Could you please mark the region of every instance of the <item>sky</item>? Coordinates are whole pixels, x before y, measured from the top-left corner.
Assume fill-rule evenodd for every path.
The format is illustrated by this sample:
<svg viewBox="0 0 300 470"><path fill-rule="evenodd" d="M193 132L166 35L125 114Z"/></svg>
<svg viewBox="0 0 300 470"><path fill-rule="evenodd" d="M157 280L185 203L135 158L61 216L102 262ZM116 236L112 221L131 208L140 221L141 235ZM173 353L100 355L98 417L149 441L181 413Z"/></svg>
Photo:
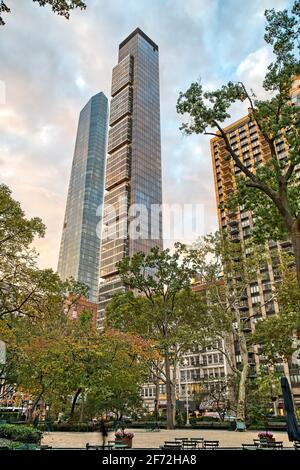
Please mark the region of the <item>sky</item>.
<svg viewBox="0 0 300 470"><path fill-rule="evenodd" d="M209 136L184 136L179 129L183 117L176 114L176 102L180 91L185 91L193 81L201 80L205 88L213 89L231 80L241 80L259 96L263 96L262 81L272 57L271 49L264 41L264 9L269 8L281 9L291 6L292 0L254 0L247 2L240 0L153 0L86 0L87 11L73 11L69 21L52 13L49 7L41 8L30 0L6 0L12 12L5 16L6 25L0 28L0 182L8 185L28 217L40 216L47 227L46 236L34 242L39 254L39 266L56 268L79 113L91 96L102 90L110 98L111 72L117 62L118 46L137 26L159 45L160 63L161 134L162 145L163 204L201 204L203 218L200 231L208 233L217 229L217 214L209 142ZM247 113L247 104L233 106L232 121ZM190 243L195 234L185 233L180 240ZM172 247L172 240L165 240L165 247Z"/></svg>

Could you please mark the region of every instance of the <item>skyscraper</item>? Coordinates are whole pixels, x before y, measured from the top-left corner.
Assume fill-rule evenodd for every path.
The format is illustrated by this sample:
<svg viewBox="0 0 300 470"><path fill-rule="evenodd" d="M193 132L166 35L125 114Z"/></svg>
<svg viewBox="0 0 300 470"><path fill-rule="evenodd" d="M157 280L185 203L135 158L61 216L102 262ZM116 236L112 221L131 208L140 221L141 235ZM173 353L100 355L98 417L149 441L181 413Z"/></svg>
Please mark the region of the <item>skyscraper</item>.
<svg viewBox="0 0 300 470"><path fill-rule="evenodd" d="M118 275L117 262L127 255L131 256L138 251L149 252L152 247L157 246L162 247L162 220L159 208L162 202L160 126L159 71L159 59L158 46L142 31L138 28L129 35L119 46L118 64L113 68L112 79L107 165L105 183L106 192L104 205L103 234L101 245L101 263L100 274L101 280L99 292L99 322L103 317L105 307L112 295L123 288Z"/></svg>
<svg viewBox="0 0 300 470"><path fill-rule="evenodd" d="M108 101L105 95L101 92L91 98L80 112L76 141L67 200L60 250L58 266L58 272L62 279L73 277L89 287L89 300L97 302L98 294L99 272L100 241L98 228L99 218L102 214L99 208L103 204L107 125L108 109Z"/></svg>

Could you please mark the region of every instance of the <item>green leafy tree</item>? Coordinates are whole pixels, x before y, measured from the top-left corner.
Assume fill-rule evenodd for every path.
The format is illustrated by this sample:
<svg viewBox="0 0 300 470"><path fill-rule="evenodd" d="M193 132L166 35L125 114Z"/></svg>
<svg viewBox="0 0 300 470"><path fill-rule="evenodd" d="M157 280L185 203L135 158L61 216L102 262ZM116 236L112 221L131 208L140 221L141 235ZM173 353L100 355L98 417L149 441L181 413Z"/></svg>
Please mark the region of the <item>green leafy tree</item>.
<svg viewBox="0 0 300 470"><path fill-rule="evenodd" d="M260 370L256 378L248 382L247 387L247 395L246 412L249 425L257 427L268 427L268 417L275 412L275 416L277 414L276 405L274 405L281 391L280 385L279 374L278 374L271 370Z"/></svg>
<svg viewBox="0 0 300 470"><path fill-rule="evenodd" d="M264 81L264 89L271 94L271 99L259 100L252 91L248 91L242 82L235 83L231 81L215 91L205 91L201 83L193 83L185 93L180 93L177 105L177 112L189 115L189 121L183 123L181 129L187 134L204 134L216 137L225 145L228 157L241 171L235 200L232 200L232 205L243 204L246 210L251 210L255 218L255 230L254 234L259 242L270 238L275 240L287 237L291 239L295 256L298 283L300 286L300 187L295 170L300 161L300 106L292 101L291 92L295 80L300 74L299 47L300 15L300 1L296 0L290 13L286 10L276 12L273 8L265 12L267 22L265 39L273 48L275 60L270 65ZM247 101L249 109L249 120L255 122L270 154L270 158L263 166L255 165L253 171L246 167L243 161L232 147L229 137L224 127L224 122L231 117L230 108L236 102L244 102ZM280 160L276 148L276 140L283 136L289 149L287 161Z"/></svg>
<svg viewBox="0 0 300 470"><path fill-rule="evenodd" d="M282 282L276 286L275 297L279 305L279 314L269 317L257 323L254 335L251 339L252 344L259 346L269 366L275 366L284 362L293 362L293 357L299 350L299 339L298 341L300 326L299 316L300 302L300 295L295 271L284 262L280 265Z"/></svg>
<svg viewBox="0 0 300 470"><path fill-rule="evenodd" d="M82 10L86 9L86 3L81 0L32 0L33 2L37 2L40 6L45 7L43 6L49 5L54 13L69 19L71 11L76 8L80 8ZM2 15L4 13L9 13L12 11L9 7L9 0L0 0L0 26L5 24Z"/></svg>
<svg viewBox="0 0 300 470"><path fill-rule="evenodd" d="M202 344L215 344L221 339L224 345L218 349L225 357L237 386L236 408L237 420L245 422L246 387L249 371L249 334L252 320L248 314L243 314L244 300L247 296L247 286L256 279L259 265L264 259L263 251L257 250L252 246L252 252L250 257L246 256L240 245L229 240L225 232L217 232L216 234L207 236L202 239L191 248L187 250L187 255L203 284L202 300L206 313L206 322L202 327ZM241 358L240 363L236 363L233 345Z"/></svg>
<svg viewBox="0 0 300 470"><path fill-rule="evenodd" d="M31 244L36 236L44 236L45 228L41 220L38 218L27 219L24 214L19 203L14 200L8 187L4 185L0 185L0 248L1 252L0 263L0 322L7 317L18 314L18 315L35 316L42 315L53 294L55 295L60 281L58 276L48 269L43 270L39 270L36 265L36 252L31 248Z"/></svg>
<svg viewBox="0 0 300 470"><path fill-rule="evenodd" d="M151 374L166 385L167 409L167 425L171 430L174 426L175 414L175 383L176 379L174 371L184 352L197 343L198 333L201 323L201 304L198 297L191 292L191 282L194 272L189 263L181 254L180 248L176 248L174 254L170 254L170 250L160 250L154 247L149 254L137 253L132 258L126 257L118 264L119 272L123 282L131 291L115 297L108 307L106 312L107 324L124 331L135 332L144 338L152 341L161 359L154 358L146 360L151 370ZM133 290L138 296L134 295Z"/></svg>
<svg viewBox="0 0 300 470"><path fill-rule="evenodd" d="M37 406L41 403L50 405L51 414L63 411L71 422L78 417L77 404L81 402L81 419L86 403L90 412L97 414L104 411L123 412L138 402L139 388L145 376L143 364L140 358L149 352L151 357L152 351L146 342L135 335L131 335L112 330L101 332L93 328L91 314L83 311L77 319L72 319L59 307L50 311L41 319L33 320L29 317L17 317L10 323L10 330L14 332L6 340L8 353L7 372L7 382L12 381L15 392L31 397L33 402L30 419L34 416Z"/></svg>

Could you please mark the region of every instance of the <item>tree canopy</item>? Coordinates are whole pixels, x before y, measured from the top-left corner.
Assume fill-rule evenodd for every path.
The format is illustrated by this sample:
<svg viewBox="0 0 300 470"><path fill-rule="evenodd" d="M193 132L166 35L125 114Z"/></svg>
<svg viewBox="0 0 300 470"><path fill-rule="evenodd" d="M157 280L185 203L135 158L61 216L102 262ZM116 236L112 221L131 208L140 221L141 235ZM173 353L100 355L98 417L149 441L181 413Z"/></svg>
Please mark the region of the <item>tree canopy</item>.
<svg viewBox="0 0 300 470"><path fill-rule="evenodd" d="M189 120L182 124L181 128L185 134L206 134L221 140L225 145L227 156L241 171L235 196L231 202L231 207L240 204L252 211L256 221L254 230L259 242L271 238L275 240L289 237L293 243L299 286L300 279L300 187L296 173L297 166L300 162L300 110L299 101L300 61L299 57L300 1L296 0L291 11L285 10L277 12L273 9L265 11L265 16L267 21L265 39L268 44L273 47L274 62L270 64L263 85L266 92L270 95L270 99L258 99L252 90L247 90L244 83L231 81L214 91L205 91L201 82L194 82L186 92L180 94L177 104L177 112L189 116ZM246 166L243 160L233 147L225 128L227 119L231 117L230 108L236 102L248 102L249 121L257 124L261 139L267 144L269 159L264 165L257 164L251 169ZM288 154L284 159L279 158L276 143L282 137L286 143ZM294 95L291 93L295 86Z"/></svg>
<svg viewBox="0 0 300 470"><path fill-rule="evenodd" d="M86 9L86 2L79 0L31 0L37 3L43 7L49 5L53 12L68 19L70 18L70 13L73 9L78 8L82 10ZM9 5L9 0L0 0L0 26L6 25L5 24L2 14L6 14L11 12Z"/></svg>
<svg viewBox="0 0 300 470"><path fill-rule="evenodd" d="M148 254L138 253L131 258L127 257L120 261L118 266L120 275L125 286L130 287L130 291L113 298L106 311L107 325L124 331L135 332L144 338L151 341L159 356L147 361L150 373L155 376L157 381L166 384L167 404L167 423L169 428L174 427L175 411L175 377L172 373L186 351L198 343L199 331L204 310L198 296L191 291L191 281L195 272L188 259L183 256L179 244L172 255L168 249L164 250L153 248Z"/></svg>

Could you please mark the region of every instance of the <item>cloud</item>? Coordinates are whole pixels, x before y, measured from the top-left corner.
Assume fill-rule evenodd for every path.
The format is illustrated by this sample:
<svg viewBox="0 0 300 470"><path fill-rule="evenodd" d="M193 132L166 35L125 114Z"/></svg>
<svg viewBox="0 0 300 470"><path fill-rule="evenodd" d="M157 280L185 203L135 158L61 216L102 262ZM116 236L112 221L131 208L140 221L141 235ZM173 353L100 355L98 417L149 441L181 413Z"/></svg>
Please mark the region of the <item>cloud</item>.
<svg viewBox="0 0 300 470"><path fill-rule="evenodd" d="M40 265L56 267L79 112L91 96L101 90L109 97L112 67L117 63L118 45L137 25L159 45L160 63L163 183L164 203L203 203L205 231L214 230L217 226L216 206L208 137L202 136L183 137L179 129L181 118L176 113L176 103L179 91L183 91L201 76L204 86L218 86L232 78L245 79L254 88L260 86L263 71L268 59L268 50L264 48L264 8L283 8L292 2L280 0L255 0L246 3L239 0L185 0L128 0L125 7L123 0L87 0L87 11L73 11L69 21L52 13L49 8L39 8L36 3L10 0L12 13L6 17L6 26L0 29L1 93L5 87L5 102L0 98L0 179L13 189L14 197L19 200L29 216L41 216L47 227L46 237L36 245L40 253ZM236 108L234 116L245 112L244 108Z"/></svg>
<svg viewBox="0 0 300 470"><path fill-rule="evenodd" d="M244 83L248 89L253 89L259 98L267 97L267 93L262 86L265 75L266 74L268 65L272 62L273 56L272 51L267 47L263 47L251 53L239 64L236 72L237 78Z"/></svg>

